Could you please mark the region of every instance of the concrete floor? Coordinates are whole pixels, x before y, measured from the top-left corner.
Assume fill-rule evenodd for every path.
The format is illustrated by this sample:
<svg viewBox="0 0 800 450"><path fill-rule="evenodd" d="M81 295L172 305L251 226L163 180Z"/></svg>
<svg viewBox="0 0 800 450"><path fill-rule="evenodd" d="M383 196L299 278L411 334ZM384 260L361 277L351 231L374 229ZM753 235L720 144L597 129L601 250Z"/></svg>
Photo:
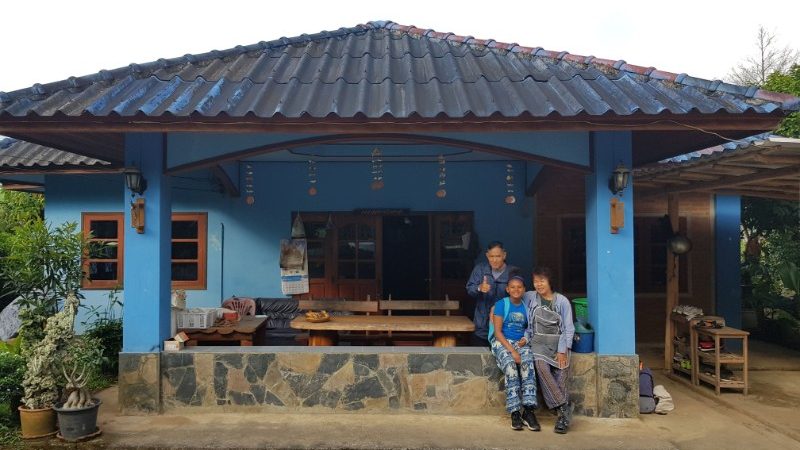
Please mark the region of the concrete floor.
<svg viewBox="0 0 800 450"><path fill-rule="evenodd" d="M548 412L538 413L543 432L513 431L507 416L449 416L425 414L331 414L193 413L152 416L117 416L116 388L111 388L99 394L104 401L98 422L103 434L93 441L82 444L77 448L187 448L409 449L415 448L468 449L477 448L508 449L550 448L567 449L785 449L800 448L800 424L796 419L800 397L800 354L767 344L753 343L751 353L754 368L751 372L751 394L746 397L737 392L725 392L718 398L709 387L696 388L656 371L655 384L663 384L673 397L677 409L666 415L643 415L635 419L604 419L576 417L568 435L553 434L554 417ZM656 368L661 355L657 349L644 349L639 351L645 362ZM55 440L26 443L31 448L73 448Z"/></svg>

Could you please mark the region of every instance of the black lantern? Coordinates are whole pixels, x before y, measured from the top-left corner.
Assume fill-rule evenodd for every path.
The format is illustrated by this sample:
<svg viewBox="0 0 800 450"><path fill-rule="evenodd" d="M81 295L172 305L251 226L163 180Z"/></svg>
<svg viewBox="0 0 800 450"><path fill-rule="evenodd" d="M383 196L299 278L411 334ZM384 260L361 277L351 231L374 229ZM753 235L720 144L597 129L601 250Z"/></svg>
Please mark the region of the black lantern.
<svg viewBox="0 0 800 450"><path fill-rule="evenodd" d="M621 162L615 169L612 173L612 175L609 181L609 187L612 193L621 196L622 191L627 187L629 179L630 172Z"/></svg>
<svg viewBox="0 0 800 450"><path fill-rule="evenodd" d="M671 252L677 255L681 255L689 252L692 248L692 244L691 240L687 237L683 235L679 234L675 234L668 240L668 244Z"/></svg>
<svg viewBox="0 0 800 450"><path fill-rule="evenodd" d="M147 183L141 172L138 168L134 167L125 168L123 172L125 176L127 188L133 193L141 195L143 194L147 187Z"/></svg>

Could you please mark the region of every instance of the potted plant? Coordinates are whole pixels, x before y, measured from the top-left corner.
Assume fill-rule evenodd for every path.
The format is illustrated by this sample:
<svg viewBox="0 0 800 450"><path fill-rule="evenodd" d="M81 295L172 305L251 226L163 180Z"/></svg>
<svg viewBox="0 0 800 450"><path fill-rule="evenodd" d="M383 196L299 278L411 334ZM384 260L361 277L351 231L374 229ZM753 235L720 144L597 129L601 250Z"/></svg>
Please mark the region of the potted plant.
<svg viewBox="0 0 800 450"><path fill-rule="evenodd" d="M78 293L84 276L81 259L86 249L85 241L75 223L68 223L55 228L48 227L41 219L36 219L16 228L3 242L5 256L0 267L4 279L19 296L21 326L19 334L22 342L21 354L25 358L26 366L23 382L24 392L20 412L23 438L34 438L55 434L55 414L52 408L58 398L62 379L56 363L74 335L73 328L78 302ZM64 302L64 309L59 312L59 305Z"/></svg>
<svg viewBox="0 0 800 450"><path fill-rule="evenodd" d="M61 371L66 381L61 403L57 404L53 408L57 413L60 438L72 442L84 440L99 434L97 426L97 416L101 400L92 397L87 385L90 380L98 372L103 357L101 348L97 340L86 336L74 337L64 357L61 367Z"/></svg>

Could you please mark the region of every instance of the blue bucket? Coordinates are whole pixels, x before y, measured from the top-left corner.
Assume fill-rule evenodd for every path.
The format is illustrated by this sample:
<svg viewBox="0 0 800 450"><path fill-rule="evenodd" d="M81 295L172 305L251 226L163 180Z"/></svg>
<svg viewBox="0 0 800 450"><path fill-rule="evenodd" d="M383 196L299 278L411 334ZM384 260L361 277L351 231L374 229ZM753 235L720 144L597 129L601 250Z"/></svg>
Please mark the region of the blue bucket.
<svg viewBox="0 0 800 450"><path fill-rule="evenodd" d="M593 346L594 334L593 330L585 330L583 331L576 331L573 338L573 343L572 350L577 353L592 353L594 350Z"/></svg>

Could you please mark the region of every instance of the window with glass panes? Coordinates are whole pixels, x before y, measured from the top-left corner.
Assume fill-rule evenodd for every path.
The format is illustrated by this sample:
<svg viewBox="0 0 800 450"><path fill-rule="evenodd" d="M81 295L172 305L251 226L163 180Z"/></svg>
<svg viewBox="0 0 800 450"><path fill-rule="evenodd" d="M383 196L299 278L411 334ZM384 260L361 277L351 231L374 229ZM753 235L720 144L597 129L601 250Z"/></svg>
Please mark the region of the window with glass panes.
<svg viewBox="0 0 800 450"><path fill-rule="evenodd" d="M83 289L109 289L123 286L124 231L123 227L124 215L120 213L82 213L82 230L89 242L89 250L84 262L84 270L91 279L83 281ZM206 289L207 248L206 244L207 230L207 213L173 213L172 218L172 255L171 259L172 287L186 289Z"/></svg>
<svg viewBox="0 0 800 450"><path fill-rule="evenodd" d="M88 244L88 251L83 262L84 270L88 277L83 282L83 289L110 289L123 285L123 259L124 235L122 225L124 217L122 213L83 213L82 218L82 230Z"/></svg>
<svg viewBox="0 0 800 450"><path fill-rule="evenodd" d="M171 264L173 288L192 289L206 289L206 257L207 213L172 213L172 255Z"/></svg>

